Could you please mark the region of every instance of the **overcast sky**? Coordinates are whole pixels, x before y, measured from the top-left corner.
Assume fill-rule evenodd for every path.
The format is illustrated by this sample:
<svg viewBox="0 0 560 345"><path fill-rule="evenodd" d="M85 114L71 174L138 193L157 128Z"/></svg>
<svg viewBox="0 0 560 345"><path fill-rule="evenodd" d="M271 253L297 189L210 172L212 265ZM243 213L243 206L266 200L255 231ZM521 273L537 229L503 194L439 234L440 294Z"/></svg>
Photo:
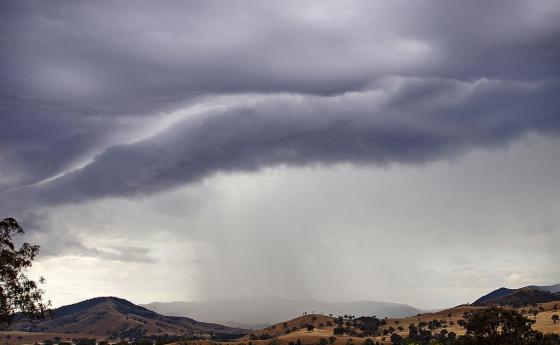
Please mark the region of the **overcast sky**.
<svg viewBox="0 0 560 345"><path fill-rule="evenodd" d="M0 217L14 217L27 229L26 239L41 245L41 255L30 273L45 276L47 295L57 306L100 295L116 295L139 303L271 295L341 301L368 299L407 303L424 308L448 306L468 302L497 287L560 283L560 4L556 1L268 1L48 1L14 1L0 3Z"/></svg>

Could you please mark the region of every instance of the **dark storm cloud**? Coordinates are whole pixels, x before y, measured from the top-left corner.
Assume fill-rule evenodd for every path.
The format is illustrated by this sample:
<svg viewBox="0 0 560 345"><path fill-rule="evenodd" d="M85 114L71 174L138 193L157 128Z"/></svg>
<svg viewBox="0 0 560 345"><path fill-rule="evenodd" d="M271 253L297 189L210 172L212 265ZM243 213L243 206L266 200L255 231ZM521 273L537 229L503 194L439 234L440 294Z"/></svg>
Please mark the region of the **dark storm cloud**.
<svg viewBox="0 0 560 345"><path fill-rule="evenodd" d="M221 171L253 170L277 164L301 165L346 162L361 164L397 162L416 163L449 156L474 147L505 143L531 131L557 133L559 123L558 86L560 51L557 39L560 33L559 6L553 2L470 2L457 5L442 1L410 2L241 2L52 2L15 1L1 3L0 99L2 106L0 171L1 201L27 198L46 205L106 196L147 193L194 181ZM229 95L225 107L203 112L201 116L183 119L167 130L137 140L126 131L131 124L149 127L164 113L195 105L199 100L224 102L221 95ZM20 188L68 172L62 176L35 186ZM67 173L81 162L85 162L94 159L84 167Z"/></svg>
<svg viewBox="0 0 560 345"><path fill-rule="evenodd" d="M1 171L0 178L0 191L34 182L54 175L66 168L76 158L86 155L106 136L106 132L123 126L117 126L116 122L109 119L102 119L92 114L89 110L78 107L69 103L57 102L47 102L31 99L23 99L15 97L5 97L0 100L2 119L0 129L0 145L3 149L0 158Z"/></svg>
<svg viewBox="0 0 560 345"><path fill-rule="evenodd" d="M36 198L48 204L69 202L98 197L147 193L198 180L221 171L250 171L279 164L298 165L350 162L356 164L419 163L456 154L468 148L500 145L529 132L556 133L560 127L560 107L555 97L560 91L558 83L530 85L483 80L470 83L442 80L404 79L394 78L381 83L380 87L393 88L391 93L378 88L329 97L316 96L272 95L248 99L244 96L233 97L225 109L206 112L195 118L191 117L148 139L131 144L114 146L97 156L90 164L43 185L32 188ZM532 111L538 105L539 113Z"/></svg>

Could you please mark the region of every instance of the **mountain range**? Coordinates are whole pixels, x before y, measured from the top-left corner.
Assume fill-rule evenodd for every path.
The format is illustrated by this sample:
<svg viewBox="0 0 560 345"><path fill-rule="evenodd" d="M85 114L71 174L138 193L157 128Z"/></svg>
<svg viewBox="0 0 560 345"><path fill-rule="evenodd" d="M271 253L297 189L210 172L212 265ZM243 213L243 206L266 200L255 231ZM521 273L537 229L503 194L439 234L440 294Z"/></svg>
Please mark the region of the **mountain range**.
<svg viewBox="0 0 560 345"><path fill-rule="evenodd" d="M339 315L349 314L356 315L363 315L383 317L403 317L415 315L423 311L405 304L371 301L336 302L332 303L309 299L292 299L269 296L263 296L254 298L244 298L189 302L156 302L142 305L161 314L177 316L186 316L201 320L235 326L254 329L273 324L292 318L305 312Z"/></svg>

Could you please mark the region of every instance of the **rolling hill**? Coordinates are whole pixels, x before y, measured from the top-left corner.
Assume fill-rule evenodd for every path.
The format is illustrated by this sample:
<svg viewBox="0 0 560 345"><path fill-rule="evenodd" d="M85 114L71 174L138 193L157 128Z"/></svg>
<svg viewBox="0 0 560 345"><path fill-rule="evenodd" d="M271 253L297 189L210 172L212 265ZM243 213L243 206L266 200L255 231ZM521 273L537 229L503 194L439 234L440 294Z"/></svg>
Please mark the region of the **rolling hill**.
<svg viewBox="0 0 560 345"><path fill-rule="evenodd" d="M482 305L491 301L493 301L504 297L511 294L517 290L518 289L511 289L503 287L500 288L495 290L481 297L474 302L473 301L473 305Z"/></svg>
<svg viewBox="0 0 560 345"><path fill-rule="evenodd" d="M509 305L517 307L537 303L543 303L551 301L560 300L560 284L548 286L539 286L533 285L516 289L511 289L503 287L493 291L488 294L481 297L474 302L473 305L478 306L501 305Z"/></svg>
<svg viewBox="0 0 560 345"><path fill-rule="evenodd" d="M233 337L247 334L246 330L238 328L233 328L216 324L195 321L189 318L173 316L164 316L155 312L134 304L126 300L114 297L98 297L55 309L52 315L43 320L33 321L22 321L14 324L10 329L20 331L100 335L118 337L136 337L146 335L155 335L159 334L204 336L217 335Z"/></svg>
<svg viewBox="0 0 560 345"><path fill-rule="evenodd" d="M465 330L459 323L465 314L496 305L503 305L509 309L514 309L534 322L533 329L545 333L549 332L560 334L560 324L553 321L552 316L559 313L560 295L557 291L558 285L546 286L530 286L518 289L500 288L478 299L477 304L465 305L429 313L418 313L417 309L405 305L376 302L325 303L309 300L292 300L270 297L254 299L188 303L183 302L151 304L154 308L175 307L174 313L181 313L184 307L189 307L188 311L197 311L193 306L198 306L200 314L206 308L207 315L219 315L223 311L222 317L238 321L257 321L270 320L284 313L300 316L287 318L255 330L228 327L213 323L200 322L190 318L178 316L165 316L157 312L116 297L98 297L56 309L53 315L38 321L21 321L12 326L11 330L0 332L0 341L6 340L10 344L25 344L56 337L70 339L78 336L101 339L126 337L131 338L160 335L183 336L190 338L188 345L246 345L249 341L256 345L269 345L272 339L277 339L278 345L289 345L299 340L304 345L318 344L321 339L333 340L332 345L348 345L350 341L355 345L362 345L368 336L381 344L391 344L388 334L392 332L406 337L409 326L438 322L440 328L458 335L464 334ZM392 316L371 308L384 307L386 312L402 313L406 315ZM244 313L240 304L244 302L248 313ZM236 311L242 313L235 319ZM310 312L301 314L307 308ZM219 343L219 339L229 341ZM345 315L339 319L336 315ZM271 308L264 311L263 307Z"/></svg>
<svg viewBox="0 0 560 345"><path fill-rule="evenodd" d="M252 298L226 299L213 301L152 303L143 306L149 309L165 315L184 316L206 321L230 325L242 325L247 328L257 328L274 324L292 318L305 312L339 315L347 314L386 317L403 317L419 314L420 310L405 304L371 301L360 301L331 303L308 299L291 299L267 296Z"/></svg>
<svg viewBox="0 0 560 345"><path fill-rule="evenodd" d="M317 314L304 315L257 330L239 339L225 343L218 343L208 340L199 340L189 341L188 345L246 345L249 341L254 345L268 345L272 342L279 345L291 345L300 343L304 345L315 345L320 343L322 339L333 345L365 345L368 337L377 344L388 345L392 344L390 337L391 332L407 337L409 330L409 326L414 325L426 324L437 321L439 325L435 332L439 333L442 329L460 335L465 334L465 329L459 324L465 313L470 313L486 309L482 306L462 305L453 308L401 318L382 319L376 335L365 335L361 318L344 319L344 323L352 333L335 334L336 319L328 316ZM532 324L532 329L545 333L553 333L560 334L560 323L554 323L551 319L552 315L558 313L557 307L560 303L560 300L544 303L538 303L535 309L539 310L538 315L533 315L528 309L520 308L513 308L536 323Z"/></svg>

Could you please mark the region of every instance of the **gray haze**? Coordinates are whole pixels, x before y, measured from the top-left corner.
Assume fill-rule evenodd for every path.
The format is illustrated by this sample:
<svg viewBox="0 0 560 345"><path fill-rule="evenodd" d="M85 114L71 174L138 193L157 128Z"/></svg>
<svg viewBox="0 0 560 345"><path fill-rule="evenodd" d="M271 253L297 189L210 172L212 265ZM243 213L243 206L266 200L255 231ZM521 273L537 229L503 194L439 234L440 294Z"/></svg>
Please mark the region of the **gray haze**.
<svg viewBox="0 0 560 345"><path fill-rule="evenodd" d="M560 5L555 1L390 1L323 1L75 2L3 1L0 5L0 216L16 217L28 231L29 237L42 245L42 255L32 273L46 275L48 292L57 305L99 295L118 295L137 302L237 298L271 295L332 301L383 300L407 303L423 308L453 305L471 300L499 285L553 284L560 281L560 263L555 243L560 243L560 101Z"/></svg>
<svg viewBox="0 0 560 345"><path fill-rule="evenodd" d="M363 301L330 303L307 299L291 299L268 296L256 296L251 298L221 299L211 301L152 303L143 306L164 315L177 316L186 316L201 320L236 326L248 327L253 329L257 329L288 320L300 315L304 312L311 313L320 313L326 315L332 314L335 316L348 314L353 315L374 315L380 318L386 317L404 317L416 315L422 311L407 305L373 301Z"/></svg>

